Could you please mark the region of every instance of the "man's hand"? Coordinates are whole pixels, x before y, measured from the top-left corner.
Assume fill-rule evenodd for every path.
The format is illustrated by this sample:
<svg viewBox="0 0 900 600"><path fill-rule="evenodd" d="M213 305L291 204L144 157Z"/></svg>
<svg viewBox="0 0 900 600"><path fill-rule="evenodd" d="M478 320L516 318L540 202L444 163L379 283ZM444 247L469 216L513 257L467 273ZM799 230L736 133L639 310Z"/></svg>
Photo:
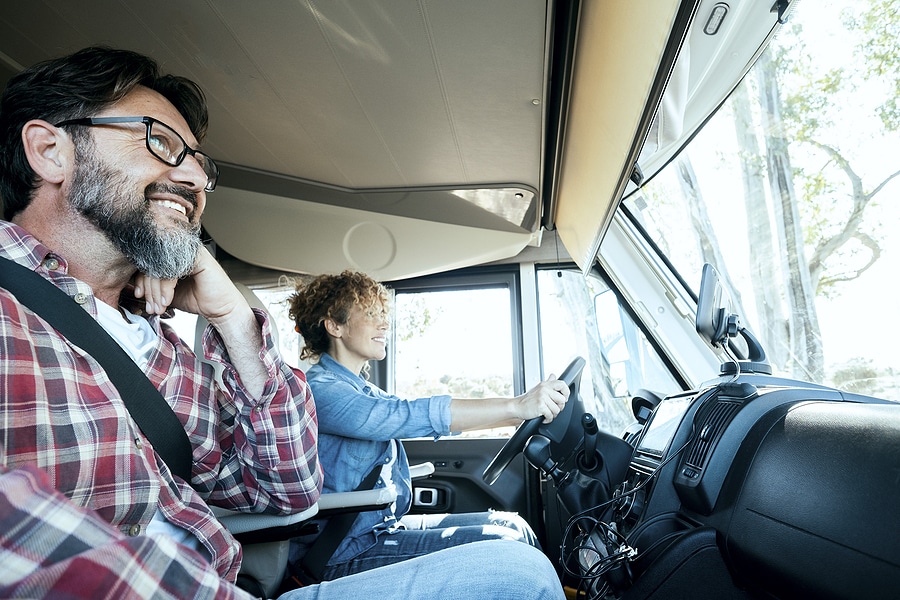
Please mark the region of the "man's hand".
<svg viewBox="0 0 900 600"><path fill-rule="evenodd" d="M147 314L162 314L170 307L204 317L215 327L226 347L232 364L236 369L245 388L252 397L257 398L262 392L268 377L265 367L259 357L259 350L262 346L261 329L248 302L209 252L203 247L198 254L192 273L179 280L162 280L139 274L134 279L134 297L145 300Z"/></svg>
<svg viewBox="0 0 900 600"><path fill-rule="evenodd" d="M241 317L245 317L249 304L218 263L206 249L202 248L198 254L193 271L187 276L179 280L152 278L141 273L136 274L134 281L134 296L146 302L146 312L150 314L162 314L170 307L186 312L203 316L213 324L233 316L237 312Z"/></svg>

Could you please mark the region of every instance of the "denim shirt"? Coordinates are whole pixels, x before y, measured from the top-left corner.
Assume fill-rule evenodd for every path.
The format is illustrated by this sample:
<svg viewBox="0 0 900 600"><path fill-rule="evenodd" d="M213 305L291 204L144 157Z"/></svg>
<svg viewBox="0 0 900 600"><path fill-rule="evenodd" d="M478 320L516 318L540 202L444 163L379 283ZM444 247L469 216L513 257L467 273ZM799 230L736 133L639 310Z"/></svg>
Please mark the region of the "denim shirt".
<svg viewBox="0 0 900 600"><path fill-rule="evenodd" d="M323 493L353 491L377 465L392 465L389 475L383 471L375 487L385 487L393 481L399 493L396 502L383 510L361 512L347 535L328 563L337 564L351 559L374 545L378 534L389 530L409 510L411 503L411 482L408 459L401 443L391 441L403 438L432 436L435 440L450 433L450 396L444 395L408 400L388 394L352 372L326 353L305 373L317 407L319 430L319 460L325 472Z"/></svg>

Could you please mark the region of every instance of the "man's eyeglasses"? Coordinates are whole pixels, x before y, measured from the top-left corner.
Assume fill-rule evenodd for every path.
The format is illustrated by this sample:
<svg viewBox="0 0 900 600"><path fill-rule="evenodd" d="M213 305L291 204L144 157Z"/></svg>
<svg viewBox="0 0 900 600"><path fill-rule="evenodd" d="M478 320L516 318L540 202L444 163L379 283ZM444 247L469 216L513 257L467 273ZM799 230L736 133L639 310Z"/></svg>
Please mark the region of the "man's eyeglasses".
<svg viewBox="0 0 900 600"><path fill-rule="evenodd" d="M219 172L217 165L210 157L201 151L189 147L182 137L169 126L151 117L145 116L123 117L110 116L112 117L91 117L66 120L53 125L57 127L72 125L88 126L127 123L144 123L146 127L146 147L151 154L166 164L173 166L179 166L188 154L194 157L202 167L207 176L206 191L210 192L215 189Z"/></svg>

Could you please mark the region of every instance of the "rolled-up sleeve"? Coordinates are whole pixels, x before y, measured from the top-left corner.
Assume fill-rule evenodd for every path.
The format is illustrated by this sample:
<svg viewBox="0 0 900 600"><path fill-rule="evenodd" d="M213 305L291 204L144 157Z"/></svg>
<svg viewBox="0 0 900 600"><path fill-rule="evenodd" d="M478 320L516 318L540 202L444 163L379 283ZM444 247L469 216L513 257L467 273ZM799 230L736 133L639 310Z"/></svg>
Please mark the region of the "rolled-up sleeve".
<svg viewBox="0 0 900 600"><path fill-rule="evenodd" d="M263 344L259 351L259 357L269 376L261 395L254 399L242 385L235 369L229 361L225 345L213 327L207 327L202 339L204 353L208 362L214 365L220 374L221 388L215 404L218 411L218 450L221 454L209 498L213 504L254 512L289 513L308 508L317 500L322 488L322 470L317 457L318 422L312 393L303 373L284 363L271 335L269 321L264 311L253 309L261 328Z"/></svg>
<svg viewBox="0 0 900 600"><path fill-rule="evenodd" d="M358 386L337 375L322 370L311 374L320 420L321 432L345 437L378 441L416 437L438 437L449 434L451 396L439 395L409 400L388 394L371 385Z"/></svg>

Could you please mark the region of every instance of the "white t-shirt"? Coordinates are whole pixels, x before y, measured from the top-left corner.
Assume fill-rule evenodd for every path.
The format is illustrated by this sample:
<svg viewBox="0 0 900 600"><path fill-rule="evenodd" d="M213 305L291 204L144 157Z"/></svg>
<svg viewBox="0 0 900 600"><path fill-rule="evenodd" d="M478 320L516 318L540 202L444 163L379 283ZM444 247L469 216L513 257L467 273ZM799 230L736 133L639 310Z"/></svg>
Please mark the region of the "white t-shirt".
<svg viewBox="0 0 900 600"><path fill-rule="evenodd" d="M138 365L142 371L146 369L150 357L156 346L157 340L157 335L147 320L124 309L120 311L99 300L97 302L98 319L102 327L110 334ZM128 321L123 318L123 312Z"/></svg>

